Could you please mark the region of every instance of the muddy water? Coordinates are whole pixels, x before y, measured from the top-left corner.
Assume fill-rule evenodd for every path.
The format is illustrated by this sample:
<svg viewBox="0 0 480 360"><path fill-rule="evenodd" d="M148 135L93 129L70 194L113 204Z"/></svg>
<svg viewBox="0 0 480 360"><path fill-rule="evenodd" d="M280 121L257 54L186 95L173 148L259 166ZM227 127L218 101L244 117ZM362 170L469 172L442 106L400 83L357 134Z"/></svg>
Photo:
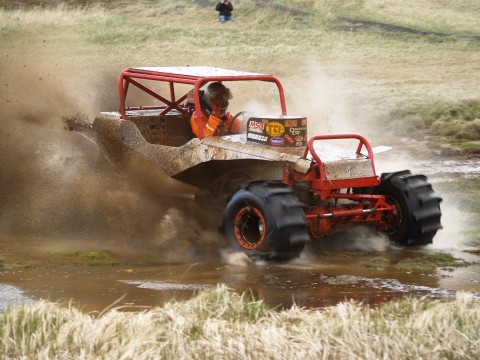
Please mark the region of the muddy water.
<svg viewBox="0 0 480 360"><path fill-rule="evenodd" d="M380 254L369 252L336 252L320 255L308 255L296 261L286 264L249 263L232 259L228 262L164 264L104 267L96 266L50 266L1 271L0 308L18 302L28 302L44 299L66 303L70 301L84 311L101 311L111 305L128 310L137 310L160 305L172 299L188 299L198 291L225 284L239 291L251 290L256 297L275 307L283 307L295 304L307 307L321 307L352 299L376 306L387 300L411 295L438 298L454 296L457 291L470 291L480 298L480 265L419 270L384 268L381 261L396 262L414 253L395 249L390 249ZM471 260L480 261L480 257L464 254Z"/></svg>

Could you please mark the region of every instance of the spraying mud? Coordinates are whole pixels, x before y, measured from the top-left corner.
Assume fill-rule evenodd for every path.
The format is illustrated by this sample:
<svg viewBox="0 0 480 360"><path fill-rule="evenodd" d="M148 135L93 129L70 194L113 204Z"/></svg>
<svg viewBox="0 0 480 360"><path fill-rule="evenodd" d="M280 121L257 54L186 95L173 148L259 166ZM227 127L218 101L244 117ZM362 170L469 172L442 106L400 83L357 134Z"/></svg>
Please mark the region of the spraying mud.
<svg viewBox="0 0 480 360"><path fill-rule="evenodd" d="M131 177L119 172L106 159L94 143L76 133L65 131L65 120L76 119L88 123L98 111L115 108L117 104L115 89L117 75L88 73L94 79L82 80L82 74L72 73L70 68L56 60L51 62L47 43L46 50L14 47L1 61L1 86L0 101L3 105L0 124L0 162L2 169L0 177L0 235L33 239L65 249L92 248L108 248L125 251L162 251L168 261L181 259L185 261L196 259L188 248L191 242L194 246L206 236L195 221L182 215L179 209L186 204L170 195L182 195L186 186L174 183L167 177L136 164L130 165L130 173L137 173ZM172 241L180 237L186 244L172 246ZM168 196L164 190L166 183L170 186ZM172 259L168 255L173 247Z"/></svg>

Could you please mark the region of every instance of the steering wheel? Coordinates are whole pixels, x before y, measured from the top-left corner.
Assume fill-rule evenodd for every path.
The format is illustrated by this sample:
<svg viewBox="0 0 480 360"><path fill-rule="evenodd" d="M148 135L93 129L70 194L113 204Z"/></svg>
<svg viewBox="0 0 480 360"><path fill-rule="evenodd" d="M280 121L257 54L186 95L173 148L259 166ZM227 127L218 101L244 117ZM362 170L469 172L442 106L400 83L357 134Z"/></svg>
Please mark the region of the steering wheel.
<svg viewBox="0 0 480 360"><path fill-rule="evenodd" d="M232 129L233 125L239 116L242 115L244 117L245 117L245 114L249 113L246 111L240 111L233 117L228 129L228 134L230 134ZM244 119L241 121L246 120Z"/></svg>

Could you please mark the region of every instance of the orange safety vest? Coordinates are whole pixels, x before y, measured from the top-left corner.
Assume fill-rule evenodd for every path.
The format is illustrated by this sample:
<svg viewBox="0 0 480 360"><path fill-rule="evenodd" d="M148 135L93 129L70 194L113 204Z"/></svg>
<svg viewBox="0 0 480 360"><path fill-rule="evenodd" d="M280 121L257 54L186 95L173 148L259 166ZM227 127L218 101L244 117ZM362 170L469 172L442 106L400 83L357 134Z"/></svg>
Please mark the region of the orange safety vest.
<svg viewBox="0 0 480 360"><path fill-rule="evenodd" d="M218 136L231 134L235 134L240 132L240 121L236 121L232 126L231 131L227 134L228 130L230 127L233 117L231 113L227 112L225 116L226 116L226 121L222 124L222 120L211 113L208 118L202 111L201 115L201 119L203 130L203 136ZM193 112L190 121L191 127L194 134L198 137L200 136L200 133L197 120L196 112ZM224 126L220 126L221 124Z"/></svg>

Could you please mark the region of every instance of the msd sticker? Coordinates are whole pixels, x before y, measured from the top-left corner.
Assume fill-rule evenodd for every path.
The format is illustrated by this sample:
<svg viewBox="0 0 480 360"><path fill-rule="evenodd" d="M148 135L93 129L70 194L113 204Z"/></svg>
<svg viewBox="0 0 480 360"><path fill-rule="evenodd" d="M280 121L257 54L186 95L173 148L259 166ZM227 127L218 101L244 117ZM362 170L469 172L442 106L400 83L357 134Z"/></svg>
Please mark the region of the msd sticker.
<svg viewBox="0 0 480 360"><path fill-rule="evenodd" d="M262 131L262 133L265 127L265 124L261 123L262 122L253 121L249 121L249 129L257 129Z"/></svg>
<svg viewBox="0 0 480 360"><path fill-rule="evenodd" d="M253 128L249 127L248 130L248 132L252 132L256 133L263 134L263 130L262 130L258 128Z"/></svg>
<svg viewBox="0 0 480 360"><path fill-rule="evenodd" d="M267 133L272 137L278 137L284 134L285 130L285 127L281 123L274 121L269 123L268 123L265 128Z"/></svg>
<svg viewBox="0 0 480 360"><path fill-rule="evenodd" d="M281 146L285 143L284 142L283 138L279 138L278 137L274 138L271 138L270 140L270 144L273 146Z"/></svg>

